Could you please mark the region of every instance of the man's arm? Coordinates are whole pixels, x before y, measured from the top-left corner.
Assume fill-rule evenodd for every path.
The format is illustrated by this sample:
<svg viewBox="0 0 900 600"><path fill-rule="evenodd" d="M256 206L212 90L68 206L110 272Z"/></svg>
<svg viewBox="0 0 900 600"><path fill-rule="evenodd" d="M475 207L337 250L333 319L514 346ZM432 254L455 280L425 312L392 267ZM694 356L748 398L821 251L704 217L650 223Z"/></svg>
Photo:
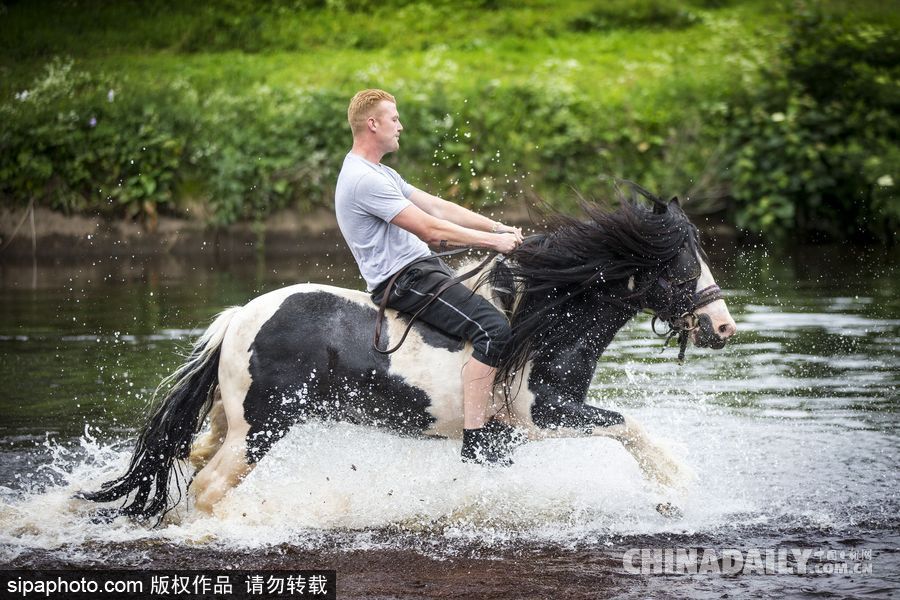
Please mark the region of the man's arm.
<svg viewBox="0 0 900 600"><path fill-rule="evenodd" d="M499 233L512 233L516 235L520 243L522 239L521 230L492 220L454 203L445 200L416 188L412 193L409 198L416 206L426 213L436 218L445 220L465 228L486 232Z"/></svg>
<svg viewBox="0 0 900 600"><path fill-rule="evenodd" d="M437 246L443 242L452 246L471 246L491 249L505 254L513 250L520 243L521 235L512 232L498 233L493 233L459 225L449 220L433 216L420 208L415 203L401 211L392 219L391 223L412 233L431 246ZM492 223L488 218L480 217Z"/></svg>

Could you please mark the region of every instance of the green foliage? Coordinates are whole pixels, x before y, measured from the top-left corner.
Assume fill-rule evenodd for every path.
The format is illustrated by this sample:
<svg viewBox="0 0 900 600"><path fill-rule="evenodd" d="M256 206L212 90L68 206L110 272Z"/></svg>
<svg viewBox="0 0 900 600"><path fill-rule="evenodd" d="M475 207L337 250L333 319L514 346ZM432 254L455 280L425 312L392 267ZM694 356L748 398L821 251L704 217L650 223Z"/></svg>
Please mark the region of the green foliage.
<svg viewBox="0 0 900 600"><path fill-rule="evenodd" d="M735 4L737 0L691 0L691 4L704 9L719 9L731 6Z"/></svg>
<svg viewBox="0 0 900 600"><path fill-rule="evenodd" d="M314 51L325 48L338 49L420 49L440 44L462 47L490 36L521 35L531 39L560 20L552 11L540 10L539 19L533 17L533 7L503 0L448 0L411 2L406 0L274 0L267 2L248 0L218 0L214 2L186 3L173 0L123 0L117 1L87 0L81 3L61 0L17 3L0 20L0 63L39 60L58 54L80 57L101 56L123 52L163 51L185 53L240 51L248 53Z"/></svg>
<svg viewBox="0 0 900 600"><path fill-rule="evenodd" d="M90 208L113 214L156 216L156 207L171 204L181 165L186 139L190 138L192 125L185 111L169 111L173 98L171 92L131 96L100 86L86 73L73 71L71 62L54 60L28 90L20 92L13 101L0 105L0 116L5 124L0 130L0 194L24 201L33 196L52 207L68 212Z"/></svg>
<svg viewBox="0 0 900 600"><path fill-rule="evenodd" d="M686 8L675 3L662 0L601 0L589 11L571 20L569 26L572 30L581 32L596 31L604 31L621 28L646 28L651 27L677 29L692 26L702 21L698 15Z"/></svg>
<svg viewBox="0 0 900 600"><path fill-rule="evenodd" d="M216 224L261 219L284 207L303 211L330 204L338 169L351 141L345 117L347 99L361 87L384 87L397 95L405 128L399 155L386 157L414 184L471 207L492 208L511 198L540 197L563 210L611 176L632 179L661 194L692 197L687 209L708 212L729 207L731 221L750 231L785 234L818 232L841 239L858 233L891 240L900 221L895 182L898 178L898 15L874 0L857 0L848 19L801 10L788 30L782 19L789 8L758 0L608 0L477 0L428 2L397 0L232 0L187 5L169 0L69 1L11 4L0 25L0 197L24 204L31 199L65 211L82 211L144 219L151 227L158 213L182 214L189 206ZM839 0L822 0L831 15L849 11Z"/></svg>
<svg viewBox="0 0 900 600"><path fill-rule="evenodd" d="M151 225L159 212L179 213L191 199L208 205L210 220L221 225L245 219L259 220L285 206L304 210L329 205L340 164L351 142L345 115L349 93L334 90L306 91L296 88L255 86L236 96L221 90L203 95L183 79L161 88L140 88L125 80L103 85L104 78L73 69L71 62L53 61L47 71L13 101L0 105L0 194L24 202L30 197L64 211L96 210L111 215L142 218ZM592 190L602 176L628 177L652 185L671 186L685 173L673 174L661 158L666 155L665 135L678 131L668 114L662 124L632 111L624 122L617 111L605 119L597 119L588 96L549 78L544 85L502 85L494 81L475 81L448 89L438 80L428 86L399 83L394 87L409 134L404 135L398 166L411 181L471 207L492 207L509 197L552 196L561 207L575 202L576 190ZM685 170L701 162L700 158L689 164L681 157ZM559 77L564 77L560 65L553 66Z"/></svg>
<svg viewBox="0 0 900 600"><path fill-rule="evenodd" d="M278 91L263 87L239 98L233 98L220 92L204 102L200 138L195 142L209 183L210 201L217 222L226 223L248 218L261 219L277 209L292 205L304 210L329 203L343 155L346 151L345 97L321 92L314 94L285 90Z"/></svg>
<svg viewBox="0 0 900 600"><path fill-rule="evenodd" d="M66 212L90 209L111 215L144 218L152 225L159 211L176 212L184 196L181 183L200 182L193 192L211 205L213 222L229 223L239 219L259 219L292 203L304 208L325 203L336 175L335 164L343 149L336 136L318 136L318 127L337 132L344 129L336 96L301 94L258 88L239 98L222 92L202 97L183 80L165 88L136 90L125 83L109 89L91 75L73 70L71 62L54 61L28 91L22 92L11 102L0 106L4 124L0 131L0 195L25 201L30 197Z"/></svg>
<svg viewBox="0 0 900 600"><path fill-rule="evenodd" d="M895 29L851 22L814 11L801 11L793 21L789 35L781 47L780 56L763 70L759 87L733 113L730 123L733 152L732 175L736 225L753 231L812 238L824 236L837 239L895 238L900 221L900 200L897 196L895 179L900 169L897 146L900 135L900 36Z"/></svg>

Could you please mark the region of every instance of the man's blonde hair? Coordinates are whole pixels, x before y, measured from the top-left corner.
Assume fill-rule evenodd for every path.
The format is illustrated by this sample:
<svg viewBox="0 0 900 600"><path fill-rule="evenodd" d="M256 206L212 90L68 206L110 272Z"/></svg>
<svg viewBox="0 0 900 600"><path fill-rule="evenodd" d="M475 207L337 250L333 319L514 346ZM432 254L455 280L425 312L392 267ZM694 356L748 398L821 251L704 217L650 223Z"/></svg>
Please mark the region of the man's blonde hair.
<svg viewBox="0 0 900 600"><path fill-rule="evenodd" d="M348 109L348 121L354 135L364 130L367 119L371 116L373 111L381 101L387 101L396 104L394 96L380 89L366 89L356 93L351 100Z"/></svg>

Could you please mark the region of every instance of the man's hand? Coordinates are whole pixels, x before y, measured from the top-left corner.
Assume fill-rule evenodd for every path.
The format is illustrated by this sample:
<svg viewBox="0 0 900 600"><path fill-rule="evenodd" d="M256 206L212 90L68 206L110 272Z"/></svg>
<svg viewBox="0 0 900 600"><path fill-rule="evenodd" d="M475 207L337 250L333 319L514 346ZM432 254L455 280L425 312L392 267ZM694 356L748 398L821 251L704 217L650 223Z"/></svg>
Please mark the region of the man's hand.
<svg viewBox="0 0 900 600"><path fill-rule="evenodd" d="M511 233L515 235L519 244L524 240L521 228L508 226L499 222L495 222L493 233Z"/></svg>
<svg viewBox="0 0 900 600"><path fill-rule="evenodd" d="M522 239L521 232L517 234L514 232L504 232L500 233L494 234L495 239L493 245L493 249L503 254L507 254L512 251L521 243Z"/></svg>

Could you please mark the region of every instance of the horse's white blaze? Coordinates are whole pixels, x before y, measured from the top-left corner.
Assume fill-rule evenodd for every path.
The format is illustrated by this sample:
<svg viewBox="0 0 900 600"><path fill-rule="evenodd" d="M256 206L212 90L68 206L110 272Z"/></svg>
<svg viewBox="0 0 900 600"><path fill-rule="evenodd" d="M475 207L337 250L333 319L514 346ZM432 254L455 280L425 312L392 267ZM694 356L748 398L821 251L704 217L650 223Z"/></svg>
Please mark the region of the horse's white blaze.
<svg viewBox="0 0 900 600"><path fill-rule="evenodd" d="M726 339L732 336L736 331L736 324L731 315L724 300L719 299L695 311L698 316L702 314L708 315L711 321L713 329L721 338ZM715 281L705 261L698 255L697 257L701 267L701 274L697 282L695 291L698 292L715 284Z"/></svg>

